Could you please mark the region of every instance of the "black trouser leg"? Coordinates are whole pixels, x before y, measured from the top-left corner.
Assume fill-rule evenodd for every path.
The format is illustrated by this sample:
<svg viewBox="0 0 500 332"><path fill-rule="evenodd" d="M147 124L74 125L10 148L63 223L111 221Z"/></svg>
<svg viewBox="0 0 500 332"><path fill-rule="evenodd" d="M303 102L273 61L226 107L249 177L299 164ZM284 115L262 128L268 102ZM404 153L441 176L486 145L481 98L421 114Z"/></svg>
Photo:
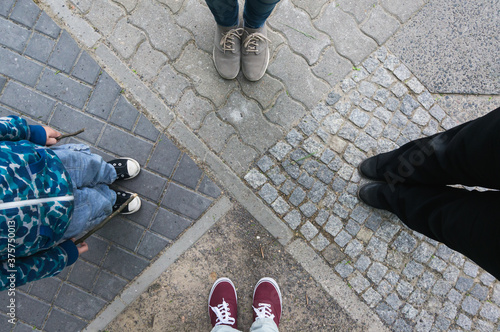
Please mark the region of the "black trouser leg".
<svg viewBox="0 0 500 332"><path fill-rule="evenodd" d="M394 191L390 189L390 185L384 183L379 192L387 204L387 209L397 215L408 227L442 243L470 258L500 281L500 192L496 191L479 192L442 186L437 187L396 185Z"/></svg>
<svg viewBox="0 0 500 332"><path fill-rule="evenodd" d="M393 151L375 156L378 177L384 178L392 186L399 183L410 184L427 184L431 185L444 184L461 184L469 186L480 186L489 188L500 189L500 107L482 117L433 136L413 141Z"/></svg>

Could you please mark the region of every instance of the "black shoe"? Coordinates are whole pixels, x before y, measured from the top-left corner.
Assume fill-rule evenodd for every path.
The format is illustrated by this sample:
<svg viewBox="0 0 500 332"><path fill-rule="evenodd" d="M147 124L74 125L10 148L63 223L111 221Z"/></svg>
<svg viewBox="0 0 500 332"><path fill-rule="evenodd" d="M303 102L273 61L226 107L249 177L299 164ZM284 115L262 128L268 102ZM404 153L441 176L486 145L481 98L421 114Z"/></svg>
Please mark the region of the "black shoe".
<svg viewBox="0 0 500 332"><path fill-rule="evenodd" d="M117 179L127 180L135 177L139 174L140 170L140 166L138 162L131 158L122 158L118 159L112 160L107 163L111 164L115 168L117 175Z"/></svg>
<svg viewBox="0 0 500 332"><path fill-rule="evenodd" d="M359 188L358 193L358 198L364 203L370 206L378 209L382 209L390 211L390 205L387 200L384 194L385 191L390 189L388 184L379 182L369 183L364 185Z"/></svg>
<svg viewBox="0 0 500 332"><path fill-rule="evenodd" d="M364 177L371 180L378 181L384 181L384 177L382 176L378 176L376 170L376 160L375 156L366 159L361 162L358 166L358 172Z"/></svg>
<svg viewBox="0 0 500 332"><path fill-rule="evenodd" d="M131 214L136 212L140 209L141 205L141 201L139 197L137 196L119 213L124 214ZM116 191L117 198L116 199L115 205L113 207L113 212L119 209L121 205L123 205L133 194L133 193L121 191Z"/></svg>

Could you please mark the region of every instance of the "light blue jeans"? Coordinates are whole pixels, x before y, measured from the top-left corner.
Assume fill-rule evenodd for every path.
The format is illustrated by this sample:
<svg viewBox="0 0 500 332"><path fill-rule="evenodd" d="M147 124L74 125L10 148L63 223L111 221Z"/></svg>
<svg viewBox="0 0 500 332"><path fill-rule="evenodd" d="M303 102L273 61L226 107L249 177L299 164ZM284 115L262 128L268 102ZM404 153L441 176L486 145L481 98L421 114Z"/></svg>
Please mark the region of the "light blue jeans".
<svg viewBox="0 0 500 332"><path fill-rule="evenodd" d="M279 0L246 0L243 13L244 25L249 28L255 29L263 26L275 7ZM205 0L214 17L218 25L225 27L237 26L239 24L238 15L239 9L238 0Z"/></svg>
<svg viewBox="0 0 500 332"><path fill-rule="evenodd" d="M112 208L116 201L116 193L107 186L116 180L117 176L116 172L113 166L107 163L98 155L91 153L88 146L81 144L67 144L51 148L59 158L70 175L74 191L74 212L70 223L64 235L64 240L74 237L93 228L112 213Z"/></svg>
<svg viewBox="0 0 500 332"><path fill-rule="evenodd" d="M263 318L261 319L255 320L251 327L249 332L279 332L278 328L276 324L272 318ZM211 331L212 332L240 332L240 331L229 326L225 325L219 325L214 327Z"/></svg>

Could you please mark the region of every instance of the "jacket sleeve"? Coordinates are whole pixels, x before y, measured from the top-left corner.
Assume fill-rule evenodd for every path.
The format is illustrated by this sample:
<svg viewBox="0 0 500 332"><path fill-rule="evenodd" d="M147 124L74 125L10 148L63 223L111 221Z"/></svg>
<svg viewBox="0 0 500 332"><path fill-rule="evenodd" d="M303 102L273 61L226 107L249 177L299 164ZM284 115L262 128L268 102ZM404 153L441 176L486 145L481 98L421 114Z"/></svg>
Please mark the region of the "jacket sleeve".
<svg viewBox="0 0 500 332"><path fill-rule="evenodd" d="M0 291L6 290L12 288L12 284L18 287L30 282L44 278L54 276L58 274L66 267L74 263L78 257L78 249L70 239L57 246L30 256L17 258L15 260L14 268L9 268L9 262L6 260L1 262L0 269Z"/></svg>
<svg viewBox="0 0 500 332"><path fill-rule="evenodd" d="M6 117L0 117L0 140L5 141L11 141L28 140L36 144L41 145L45 145L47 136L44 128L40 125L28 125L25 119L15 116L10 116Z"/></svg>

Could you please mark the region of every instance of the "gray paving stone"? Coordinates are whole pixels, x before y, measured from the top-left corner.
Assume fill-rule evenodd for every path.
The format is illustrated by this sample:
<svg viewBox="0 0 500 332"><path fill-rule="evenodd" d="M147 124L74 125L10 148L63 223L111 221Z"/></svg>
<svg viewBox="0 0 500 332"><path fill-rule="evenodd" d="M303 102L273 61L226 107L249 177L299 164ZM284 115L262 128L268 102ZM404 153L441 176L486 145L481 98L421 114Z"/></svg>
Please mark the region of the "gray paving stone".
<svg viewBox="0 0 500 332"><path fill-rule="evenodd" d="M355 17L357 22L359 23L363 22L372 10L372 8L376 7L377 1L375 0L362 0L358 1L345 1L339 3L339 8L351 14Z"/></svg>
<svg viewBox="0 0 500 332"><path fill-rule="evenodd" d="M458 325L466 330L471 330L472 326L472 322L466 315L462 314L460 314L456 322L457 322Z"/></svg>
<svg viewBox="0 0 500 332"><path fill-rule="evenodd" d="M328 36L314 28L311 22L309 15L303 11L293 6L291 6L289 0L283 0L281 4L276 9L268 21L268 23L273 29L282 33L287 39L292 50L307 59L309 66L317 62L323 49L330 44L330 40Z"/></svg>
<svg viewBox="0 0 500 332"><path fill-rule="evenodd" d="M436 257L433 257L428 265L430 268L434 269L439 272L440 272L444 271L447 265L444 261Z"/></svg>
<svg viewBox="0 0 500 332"><path fill-rule="evenodd" d="M286 177L280 172L280 168L278 167L274 167L272 170L268 171L267 175L271 180L274 184L275 186L279 186L280 185L284 182L286 181Z"/></svg>
<svg viewBox="0 0 500 332"><path fill-rule="evenodd" d="M477 276L478 272L478 266L475 264L468 261L466 261L464 265L464 270L463 270L465 274L473 278Z"/></svg>
<svg viewBox="0 0 500 332"><path fill-rule="evenodd" d="M46 69L42 74L41 78L36 88L50 96L51 96L81 109L84 105L88 98L90 93L90 88L68 77L61 73L56 74L53 70Z"/></svg>
<svg viewBox="0 0 500 332"><path fill-rule="evenodd" d="M397 237L392 246L397 250L403 253L409 253L413 251L416 247L416 240L407 233L405 232L401 232L401 234Z"/></svg>
<svg viewBox="0 0 500 332"><path fill-rule="evenodd" d="M370 282L366 279L358 272L356 271L354 276L350 279L349 283L352 287L358 294L362 292L367 288L370 286Z"/></svg>
<svg viewBox="0 0 500 332"><path fill-rule="evenodd" d="M119 20L112 34L108 39L112 46L118 51L119 55L126 59L130 58L135 52L138 46L145 38L144 34L141 31L130 24L127 23L127 18L122 18L124 19Z"/></svg>
<svg viewBox="0 0 500 332"><path fill-rule="evenodd" d="M261 186L267 181L267 177L256 169L252 169L246 174L244 178L247 182L251 186L255 189L259 188Z"/></svg>
<svg viewBox="0 0 500 332"><path fill-rule="evenodd" d="M153 146L152 144L137 138L123 131L117 129L108 125L105 128L98 146L119 156L133 155L136 160L142 165L145 164L151 152ZM155 150L155 153L158 149L158 146Z"/></svg>
<svg viewBox="0 0 500 332"><path fill-rule="evenodd" d="M53 52L48 61L48 64L63 72L68 73L70 72L80 52L78 45L66 31L63 31L55 47Z"/></svg>
<svg viewBox="0 0 500 332"><path fill-rule="evenodd" d="M280 191L286 195L290 195L292 191L296 186L296 184L292 181L288 179L287 179L283 185L281 186Z"/></svg>
<svg viewBox="0 0 500 332"><path fill-rule="evenodd" d="M196 48L189 43L182 55L173 65L176 70L186 75L196 82L195 88L199 94L211 100L217 107L221 107L225 101L227 94L237 86L234 80L227 80L221 79L217 73L210 55ZM166 38L162 35L162 39Z"/></svg>
<svg viewBox="0 0 500 332"><path fill-rule="evenodd" d="M350 261L348 261L344 260L335 266L335 270L342 278L346 278L355 271L354 270L354 269L350 263Z"/></svg>
<svg viewBox="0 0 500 332"><path fill-rule="evenodd" d="M470 292L471 296L472 295L477 299L481 301L485 301L487 299L489 290L487 287L482 286L476 283Z"/></svg>
<svg viewBox="0 0 500 332"><path fill-rule="evenodd" d="M175 59L179 56L183 46L190 38L189 33L185 30L176 25L172 15L168 11L165 7L155 2L147 0L149 1L140 1L130 17L130 23L146 31L154 48L165 53L171 60Z"/></svg>
<svg viewBox="0 0 500 332"><path fill-rule="evenodd" d="M93 118L85 114L70 108L62 104L58 104L50 121L50 125L59 130L69 133L75 132L83 128L85 128L84 132L78 135L78 138L85 140L92 144L95 144L103 129L104 123Z"/></svg>
<svg viewBox="0 0 500 332"><path fill-rule="evenodd" d="M0 15L7 17L11 11L12 7L16 0L6 0L1 2L0 3Z"/></svg>
<svg viewBox="0 0 500 332"><path fill-rule="evenodd" d="M76 285L84 289L85 291L90 292L93 286L93 284L98 273L99 267L96 266L82 260L77 260L69 276L68 281L75 285Z"/></svg>
<svg viewBox="0 0 500 332"><path fill-rule="evenodd" d="M382 299L381 295L372 288L370 287L362 296L369 306L373 308L374 307L379 303Z"/></svg>
<svg viewBox="0 0 500 332"><path fill-rule="evenodd" d="M303 174L299 177L297 182L303 186L308 189L311 189L313 186L315 182L315 180L312 176L311 178L307 173L301 173Z"/></svg>
<svg viewBox="0 0 500 332"><path fill-rule="evenodd" d="M374 236L370 240L369 244L366 248L368 254L375 260L379 261L383 261L385 258L387 254L387 243Z"/></svg>
<svg viewBox="0 0 500 332"><path fill-rule="evenodd" d="M482 308L480 312L480 315L485 318L494 323L498 322L497 321L500 316L500 309L496 306L490 303L485 303Z"/></svg>
<svg viewBox="0 0 500 332"><path fill-rule="evenodd" d="M142 80L149 83L155 78L160 69L164 66L168 59L162 52L157 51L152 48L148 41L141 43L137 51L130 61L130 66L133 68L134 72L138 74ZM164 82L163 78L160 78L162 82ZM187 85L184 78L185 87ZM156 85L157 88L160 85Z"/></svg>
<svg viewBox="0 0 500 332"><path fill-rule="evenodd" d="M259 196L261 196L263 200L270 204L278 197L278 193L276 189L268 183L266 183L261 189L259 192Z"/></svg>
<svg viewBox="0 0 500 332"><path fill-rule="evenodd" d="M465 296L465 298L462 304L461 308L466 312L472 315L476 315L476 314L481 306L481 304L478 300L471 296Z"/></svg>
<svg viewBox="0 0 500 332"><path fill-rule="evenodd" d="M293 98L301 102L307 107L311 109L315 107L317 103L329 90L329 86L318 79L311 75L309 67L306 61L301 57L291 52L288 47L284 47L279 50L275 60L268 66L268 72L272 75L281 79L281 81L285 83L287 90ZM286 82L297 82L299 81L303 83L299 86L294 84L286 84ZM286 69L292 67L296 70L291 71Z"/></svg>
<svg viewBox="0 0 500 332"><path fill-rule="evenodd" d="M386 69L382 68L378 68L376 72L374 74L371 79L371 81L380 85L383 87L387 88L393 83L395 79L394 78Z"/></svg>
<svg viewBox="0 0 500 332"><path fill-rule="evenodd" d="M332 37L337 50L340 54L351 60L354 64L358 64L373 51L375 50L376 46L375 42L363 34L359 30L355 21L350 15L337 8L335 3L331 3L321 15L314 23L319 29L328 33L328 35Z"/></svg>
<svg viewBox="0 0 500 332"><path fill-rule="evenodd" d="M127 101L125 97L120 96L112 114L109 121L127 130L131 131L136 122L139 115L139 112Z"/></svg>
<svg viewBox="0 0 500 332"><path fill-rule="evenodd" d="M413 286L409 283L403 280L399 280L396 289L399 295L404 299L408 298L413 291Z"/></svg>
<svg viewBox="0 0 500 332"><path fill-rule="evenodd" d="M258 157L258 153L251 147L243 143L234 135L229 141L226 147L221 156L225 161L237 174L241 176L245 173L252 162Z"/></svg>
<svg viewBox="0 0 500 332"><path fill-rule="evenodd" d="M492 285L496 280L497 279L490 274L491 273L485 272L481 274L480 279L483 284L487 286L492 286Z"/></svg>
<svg viewBox="0 0 500 332"><path fill-rule="evenodd" d="M313 216L316 212L317 210L316 206L312 203L311 202L307 202L301 206L300 205L300 209L305 216L309 218Z"/></svg>
<svg viewBox="0 0 500 332"><path fill-rule="evenodd" d="M431 246L426 243L423 243L418 246L418 248L413 252L412 256L415 260L421 263L425 263L429 261L431 257L434 253L435 252L435 248Z"/></svg>
<svg viewBox="0 0 500 332"><path fill-rule="evenodd" d="M221 189L211 180L205 175L202 180L198 189L198 191L204 194L214 198L218 198L219 197L221 193Z"/></svg>
<svg viewBox="0 0 500 332"><path fill-rule="evenodd" d="M113 27L122 15L124 14L122 9L117 5L113 3L103 0L94 0L92 6L86 16L93 26L99 30L99 32L106 36L110 35L112 31Z"/></svg>
<svg viewBox="0 0 500 332"><path fill-rule="evenodd" d="M0 76L0 93L3 89L3 88L5 85L7 81L7 78L2 76Z"/></svg>
<svg viewBox="0 0 500 332"><path fill-rule="evenodd" d="M78 316L88 320L93 319L106 303L106 302L67 284L64 284L54 304ZM126 269L131 269L131 265L127 264L123 264L123 261L117 261L115 265L119 265Z"/></svg>
<svg viewBox="0 0 500 332"><path fill-rule="evenodd" d="M274 210L280 215L282 215L289 211L290 207L290 206L282 197L278 197L271 205Z"/></svg>
<svg viewBox="0 0 500 332"><path fill-rule="evenodd" d="M267 118L272 122L282 127L286 130L290 129L295 123L297 121L305 115L306 111L304 107L290 98L287 93L284 92L279 95L274 105L271 109L264 113Z"/></svg>
<svg viewBox="0 0 500 332"><path fill-rule="evenodd" d="M157 214L151 227L151 230L160 234L168 238L173 240L177 238L181 233L191 225L191 221L185 218L175 214L165 209L160 209Z"/></svg>
<svg viewBox="0 0 500 332"><path fill-rule="evenodd" d="M55 44L53 40L43 35L38 33L34 33L28 44L28 45L25 51L25 55L27 55L41 62L45 63L48 59L53 48Z"/></svg>
<svg viewBox="0 0 500 332"><path fill-rule="evenodd" d="M156 147L148 163L148 168L156 171L168 177L170 177L175 166L181 154L178 148L167 138L164 135Z"/></svg>
<svg viewBox="0 0 500 332"><path fill-rule="evenodd" d="M39 7L32 1L28 0L18 0L15 6L10 15L10 19L14 21L24 25L30 28L32 28L36 21L41 11Z"/></svg>
<svg viewBox="0 0 500 332"><path fill-rule="evenodd" d="M412 280L417 278L422 274L424 270L424 266L421 264L414 261L410 261L405 267L402 272L402 274L406 276L408 280Z"/></svg>
<svg viewBox="0 0 500 332"><path fill-rule="evenodd" d="M300 231L308 241L310 241L318 234L318 230L311 222L307 221L301 228Z"/></svg>
<svg viewBox="0 0 500 332"><path fill-rule="evenodd" d="M42 12L35 26L35 30L51 37L55 39L58 37L61 30L45 12Z"/></svg>
<svg viewBox="0 0 500 332"><path fill-rule="evenodd" d="M417 97L418 101L425 107L425 109L429 110L432 106L434 104L434 100L431 94L427 91L425 91Z"/></svg>
<svg viewBox="0 0 500 332"><path fill-rule="evenodd" d="M384 68L391 70L389 71L394 71L396 68L400 63L399 59L395 56L392 54L388 54L386 59L384 62Z"/></svg>
<svg viewBox="0 0 500 332"><path fill-rule="evenodd" d="M455 283L457 280L460 273L460 271L459 269L451 265L447 267L447 268L443 273L443 277L448 281L451 283Z"/></svg>
<svg viewBox="0 0 500 332"><path fill-rule="evenodd" d="M135 224L125 220L121 218L115 218L115 220L107 224L97 232L102 237L109 240L114 243L118 244L132 251L134 251L139 243L143 234L145 230L141 227Z"/></svg>
<svg viewBox="0 0 500 332"><path fill-rule="evenodd" d="M97 280L94 288L93 293L108 301L110 301L114 299L116 295L122 291L128 282L125 280L109 273L103 270L100 274Z"/></svg>
<svg viewBox="0 0 500 332"><path fill-rule="evenodd" d="M46 301L51 302L54 297L59 289L61 285L61 280L54 278L46 278L35 281L30 291L30 294L35 296L41 299Z"/></svg>
<svg viewBox="0 0 500 332"><path fill-rule="evenodd" d="M300 212L296 210L291 210L284 218L284 219L292 229L295 229L300 225L301 221L301 217L302 219Z"/></svg>
<svg viewBox="0 0 500 332"><path fill-rule="evenodd" d="M358 259L355 264L356 269L357 269L362 272L363 272L368 268L371 263L371 262L370 258L364 255L361 255Z"/></svg>
<svg viewBox="0 0 500 332"><path fill-rule="evenodd" d="M431 108L429 113L435 118L439 121L441 121L446 115L446 114L439 105L436 104Z"/></svg>
<svg viewBox="0 0 500 332"><path fill-rule="evenodd" d="M407 81L406 82L407 86L410 87L411 90L418 94L422 93L425 89L425 88L415 77Z"/></svg>
<svg viewBox="0 0 500 332"><path fill-rule="evenodd" d="M174 180L188 187L188 188L195 189L201 176L203 173L202 171L190 157L186 154L184 154L181 159L179 165L176 170L172 178Z"/></svg>
<svg viewBox="0 0 500 332"><path fill-rule="evenodd" d="M379 45L383 44L399 29L399 25L398 21L384 11L381 6L375 6L368 20L362 25L361 30L369 36L376 40Z"/></svg>
<svg viewBox="0 0 500 332"><path fill-rule="evenodd" d="M213 33L215 25L214 23L213 16L210 12L207 6L202 5L198 0L189 0L181 2L174 0L163 0L159 2L166 2L170 8L182 6L182 8L174 17L178 25L188 30L194 36L194 40L197 46L203 50L210 53L212 52L213 44ZM211 33L206 33L208 31Z"/></svg>
<svg viewBox="0 0 500 332"><path fill-rule="evenodd" d="M376 235L385 241L388 242L392 241L393 238L396 234L401 228L399 225L396 225L388 221L384 221L380 226L376 232L375 235Z"/></svg>
<svg viewBox="0 0 500 332"><path fill-rule="evenodd" d="M49 331L78 331L84 329L87 324L88 323L72 315L70 315L55 308L53 308L48 318L46 324L45 322L44 330Z"/></svg>
<svg viewBox="0 0 500 332"><path fill-rule="evenodd" d="M266 155L265 155L257 162L257 166L264 172L266 172L274 166L274 164L271 158Z"/></svg>
<svg viewBox="0 0 500 332"><path fill-rule="evenodd" d="M335 238L334 241L341 247L347 246L346 245L347 243L352 240L352 236L350 234L343 230L341 230Z"/></svg>
<svg viewBox="0 0 500 332"><path fill-rule="evenodd" d="M114 105L116 100L120 94L121 89L119 85L104 71L100 76L85 111L102 118L107 119Z"/></svg>
<svg viewBox="0 0 500 332"><path fill-rule="evenodd" d="M101 239L96 236L92 236L86 240L88 246L93 249L86 252L80 255L80 259L81 258L94 264L99 266L107 251L109 245L107 241Z"/></svg>
<svg viewBox="0 0 500 332"><path fill-rule="evenodd" d="M101 69L95 61L87 52L83 51L74 68L71 74L73 76L90 84L94 84L101 71Z"/></svg>
<svg viewBox="0 0 500 332"><path fill-rule="evenodd" d="M234 92L229 97L225 106L217 111L223 121L227 122L234 126L238 131L243 142L254 147L262 153L266 151L271 146L276 143L281 136L280 131L266 120L257 104L244 98L240 93ZM261 135L254 135L257 131L261 132Z"/></svg>
<svg viewBox="0 0 500 332"><path fill-rule="evenodd" d="M138 123L134 131L134 133L144 138L148 139L152 141L156 141L159 137L160 133L155 127L145 116L141 115Z"/></svg>
<svg viewBox="0 0 500 332"><path fill-rule="evenodd" d="M25 87L16 83L9 82L5 88L3 93L0 99L0 103L12 107L12 108L42 121L47 121L53 108L56 103L55 101Z"/></svg>
<svg viewBox="0 0 500 332"><path fill-rule="evenodd" d="M333 87L338 83L350 72L352 68L352 64L346 59L338 54L333 47L329 47L325 52L322 57L318 62L318 64L313 67L312 70L317 76L325 80ZM332 105L336 102L335 99L329 100L327 98L327 103L330 102Z"/></svg>
<svg viewBox="0 0 500 332"><path fill-rule="evenodd" d="M103 264L103 267L108 270L119 275L128 280L132 279L142 271L145 267L149 265L149 261L141 258L117 247L112 246Z"/></svg>
<svg viewBox="0 0 500 332"><path fill-rule="evenodd" d="M395 311L389 306L386 303L382 302L383 303L379 303L375 309L375 310L379 316L385 322L390 325L392 325L396 319L397 315L396 311Z"/></svg>
<svg viewBox="0 0 500 332"><path fill-rule="evenodd" d="M0 35L0 44L9 47L18 52L22 52L25 47L28 40L31 34L29 30L16 24L1 17L0 18L0 30L3 32ZM3 58L7 55L3 54L2 53L1 58Z"/></svg>
<svg viewBox="0 0 500 332"><path fill-rule="evenodd" d="M372 282L376 284L380 283L383 278L389 269L384 265L378 262L374 262L368 270L367 275L372 281Z"/></svg>
<svg viewBox="0 0 500 332"><path fill-rule="evenodd" d="M43 67L36 63L24 57L21 57L16 53L4 48L0 48L0 59L2 59L2 66L0 66L0 73L26 84L30 86L34 86L36 82L39 77ZM1 24L0 27L1 30Z"/></svg>
<svg viewBox="0 0 500 332"><path fill-rule="evenodd" d="M349 256L352 258L356 258L363 250L364 248L362 244L358 241L355 239L353 239L346 247L344 252Z"/></svg>
<svg viewBox="0 0 500 332"><path fill-rule="evenodd" d="M185 123L193 129L199 129L205 116L213 110L213 107L205 100L196 96L191 90L188 90L182 97L177 107L177 111L185 121ZM179 75L172 73L165 75L165 79L169 81L177 79ZM172 89L170 84L163 83L165 87L164 92L164 98L171 94L167 89ZM184 84L174 85L174 89L180 91ZM160 80L155 83L161 85ZM164 70L167 70L168 66L165 66ZM160 88L156 88L162 93Z"/></svg>
<svg viewBox="0 0 500 332"><path fill-rule="evenodd" d="M345 226L345 230L350 234L353 236L356 236L358 232L359 232L361 228L359 224L353 220L351 219L349 219L349 220Z"/></svg>
<svg viewBox="0 0 500 332"><path fill-rule="evenodd" d="M175 184L171 183L168 187L164 197L162 201L162 205L172 210L180 213L190 218L195 220L211 205L212 201L196 193L183 188Z"/></svg>
<svg viewBox="0 0 500 332"><path fill-rule="evenodd" d="M166 240L150 232L146 232L137 250L137 253L149 259L152 259L170 243Z"/></svg>

